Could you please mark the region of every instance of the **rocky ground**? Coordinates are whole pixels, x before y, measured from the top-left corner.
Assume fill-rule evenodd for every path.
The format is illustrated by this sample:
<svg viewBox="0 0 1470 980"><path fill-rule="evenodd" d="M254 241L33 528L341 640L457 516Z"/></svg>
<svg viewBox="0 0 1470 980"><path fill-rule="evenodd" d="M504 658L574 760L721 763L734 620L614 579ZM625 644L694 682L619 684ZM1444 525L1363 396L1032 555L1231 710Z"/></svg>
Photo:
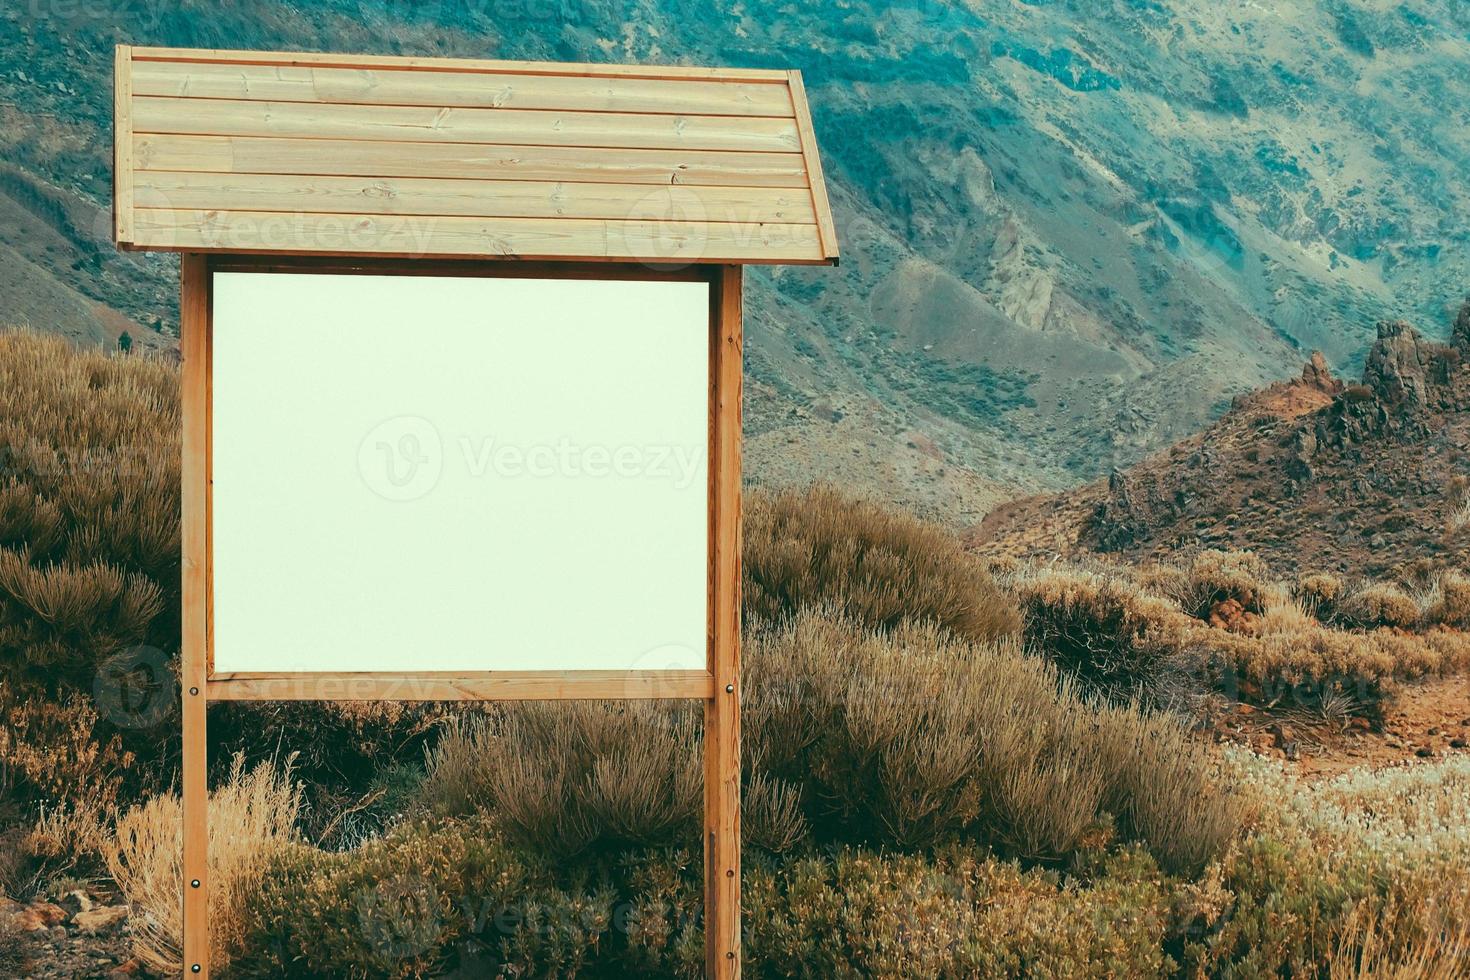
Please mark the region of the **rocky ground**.
<svg viewBox="0 0 1470 980"><path fill-rule="evenodd" d="M133 958L127 928L128 908L112 888L100 884L78 887L55 901L37 900L24 905L0 895L0 972L7 976L52 980L90 978L118 980L146 975L140 963Z"/></svg>
<svg viewBox="0 0 1470 980"><path fill-rule="evenodd" d="M1205 715L1205 723L1218 741L1243 745L1260 754L1278 758L1291 764L1301 774L1314 777L1331 777L1353 769L1375 770L1393 766L1404 766L1470 750L1470 683L1460 676L1408 684L1398 691L1392 708L1381 722L1370 722L1367 718L1329 719L1316 712L1270 712L1244 704L1223 705Z"/></svg>

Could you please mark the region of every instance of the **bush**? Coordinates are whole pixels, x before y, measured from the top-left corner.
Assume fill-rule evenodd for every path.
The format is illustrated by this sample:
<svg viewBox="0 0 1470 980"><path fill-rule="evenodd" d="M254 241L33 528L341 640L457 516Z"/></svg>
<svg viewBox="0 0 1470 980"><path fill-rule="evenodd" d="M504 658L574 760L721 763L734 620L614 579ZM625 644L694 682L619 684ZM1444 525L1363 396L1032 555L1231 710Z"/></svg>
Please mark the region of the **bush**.
<svg viewBox="0 0 1470 980"><path fill-rule="evenodd" d="M1347 627L1361 629L1370 629L1382 627L1410 628L1418 623L1420 616L1420 607L1413 597L1396 585L1381 582L1367 584L1350 593L1342 602L1336 612L1336 620Z"/></svg>
<svg viewBox="0 0 1470 980"><path fill-rule="evenodd" d="M906 623L878 633L828 611L808 609L783 625L769 624L748 637L744 660L747 840L771 851L790 851L811 834L817 841L924 848L955 838L978 840L1032 861L1062 859L1114 825L1126 836L1144 841L1169 867L1194 868L1222 847L1240 819L1234 799L1210 778L1208 759L1175 721L1130 707L1098 707L1083 699L1044 661L1024 655L1013 640L976 647L931 624ZM440 813L493 812L517 841L558 859L590 852L612 855L637 847L697 842L700 790L699 727L692 716L670 706L520 705L447 734L431 758L424 799Z"/></svg>
<svg viewBox="0 0 1470 980"><path fill-rule="evenodd" d="M611 925L611 902L606 894L563 891L550 887L542 870L508 848L487 820L406 824L350 853L329 853L299 844L275 854L248 918L248 953L236 960L236 973L243 977L314 977L398 978L436 975L455 964L468 976L499 977L577 975Z"/></svg>
<svg viewBox="0 0 1470 980"><path fill-rule="evenodd" d="M209 803L209 917L212 961L222 970L246 947L246 912L261 886L274 855L295 839L295 823L301 806L300 788L293 785L290 761L279 774L273 764L263 764L247 773L237 756L227 782L211 793ZM179 797L164 794L126 812L117 822L115 837L103 848L109 871L131 906L131 929L134 955L159 974L178 975L182 970L182 809Z"/></svg>
<svg viewBox="0 0 1470 980"><path fill-rule="evenodd" d="M1470 760L1457 758L1435 765L1351 773L1323 783L1305 782L1242 752L1233 757L1238 779L1262 799L1255 831L1232 847L1203 886L1216 896L1195 919L1181 923L1181 963L1184 975L1253 977L1318 976L1329 963L1363 951L1365 916L1375 925L1368 961L1345 976L1377 976L1372 962L1431 964L1457 929L1463 934L1463 910L1470 899L1470 840L1463 832L1464 801L1470 788ZM1464 948L1450 962L1460 961L1451 971L1412 970L1405 976L1459 976ZM1450 936L1436 935L1435 913L1445 910Z"/></svg>
<svg viewBox="0 0 1470 980"><path fill-rule="evenodd" d="M0 676L53 695L79 689L89 691L100 663L141 643L166 650L177 648L179 561L179 414L176 370L162 361L73 350L64 340L11 331L0 333L0 651Z"/></svg>
<svg viewBox="0 0 1470 980"><path fill-rule="evenodd" d="M1470 629L1470 578L1459 572L1445 572L1435 582L1423 616L1426 625L1441 625L1457 629Z"/></svg>
<svg viewBox="0 0 1470 980"><path fill-rule="evenodd" d="M1192 557L1183 567L1184 574L1176 598L1184 612L1198 619L1207 619L1217 603L1229 600L1237 601L1248 612L1260 613L1265 607L1264 588L1270 577L1269 570L1263 561L1252 553L1206 550Z"/></svg>
<svg viewBox="0 0 1470 980"><path fill-rule="evenodd" d="M931 621L972 642L985 642L1016 633L1020 618L1013 602L994 584L981 559L966 552L952 534L894 510L846 498L830 488L820 486L802 491L756 492L747 499L744 516L744 605L748 616L780 621L804 607L827 604L867 627L888 629L905 620Z"/></svg>
<svg viewBox="0 0 1470 980"><path fill-rule="evenodd" d="M1341 577L1328 573L1315 573L1305 575L1299 578L1293 590L1293 595L1309 613L1319 620L1326 622L1333 618L1336 612L1337 605L1345 595L1346 589Z"/></svg>
<svg viewBox="0 0 1470 980"><path fill-rule="evenodd" d="M1163 940L1168 918L1168 893L1148 857L1125 852L1092 884L1060 885L1053 877L963 850L951 850L934 861L843 849L830 858L806 858L775 869L758 869L746 874L746 965L752 976L880 978L939 977L1144 977L1165 975Z"/></svg>
<svg viewBox="0 0 1470 980"><path fill-rule="evenodd" d="M494 813L508 833L536 851L565 862L589 850L611 851L697 840L702 811L703 771L699 748L700 718L696 706L673 702L528 702L494 707L485 715L451 727L429 757L429 772L422 789L424 801L439 815L467 815L482 809Z"/></svg>
<svg viewBox="0 0 1470 980"><path fill-rule="evenodd" d="M1117 575L1050 566L1018 574L1012 584L1025 613L1024 635L1030 647L1094 689L1111 698L1126 700L1155 690L1178 657L1187 625L1177 609L1161 598L1146 593Z"/></svg>
<svg viewBox="0 0 1470 980"><path fill-rule="evenodd" d="M54 810L59 806L79 807L104 814L117 803L123 775L133 764L133 756L123 748L118 736L101 734L98 714L82 696L68 693L61 702L22 697L7 681L0 679L0 769L7 778L23 781L40 801Z"/></svg>

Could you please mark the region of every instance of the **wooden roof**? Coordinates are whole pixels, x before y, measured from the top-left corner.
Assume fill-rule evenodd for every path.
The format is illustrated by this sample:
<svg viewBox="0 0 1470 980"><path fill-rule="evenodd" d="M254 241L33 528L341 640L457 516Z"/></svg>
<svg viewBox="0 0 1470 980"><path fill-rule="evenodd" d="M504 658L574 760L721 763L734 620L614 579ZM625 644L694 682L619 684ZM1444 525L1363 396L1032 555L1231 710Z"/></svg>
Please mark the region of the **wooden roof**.
<svg viewBox="0 0 1470 980"><path fill-rule="evenodd" d="M489 61L119 47L116 64L115 238L121 248L244 253L735 263L835 263L837 242L800 72L790 71Z"/></svg>

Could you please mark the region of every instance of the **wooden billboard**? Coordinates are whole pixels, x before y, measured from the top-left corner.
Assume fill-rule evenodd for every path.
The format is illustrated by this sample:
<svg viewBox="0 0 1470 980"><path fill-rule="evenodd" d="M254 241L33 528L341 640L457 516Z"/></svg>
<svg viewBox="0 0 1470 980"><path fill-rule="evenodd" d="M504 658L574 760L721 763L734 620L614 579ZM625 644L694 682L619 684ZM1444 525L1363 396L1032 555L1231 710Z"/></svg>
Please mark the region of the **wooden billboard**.
<svg viewBox="0 0 1470 980"><path fill-rule="evenodd" d="M121 46L116 57L115 237L119 248L181 252L183 472L183 962L186 975L208 976L206 704L213 699L468 700L689 698L704 701L706 937L709 975L740 975L739 646L742 264L837 262L837 242L799 72L134 48Z"/></svg>

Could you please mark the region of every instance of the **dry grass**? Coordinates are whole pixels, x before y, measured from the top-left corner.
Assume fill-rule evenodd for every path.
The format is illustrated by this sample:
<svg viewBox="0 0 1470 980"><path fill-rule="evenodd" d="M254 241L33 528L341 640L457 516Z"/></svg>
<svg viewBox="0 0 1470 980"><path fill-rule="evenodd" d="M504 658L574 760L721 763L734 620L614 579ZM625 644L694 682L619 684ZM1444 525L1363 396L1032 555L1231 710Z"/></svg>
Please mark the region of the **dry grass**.
<svg viewBox="0 0 1470 980"><path fill-rule="evenodd" d="M1329 980L1460 980L1470 971L1470 894L1463 885L1444 894L1410 902L1400 898L1361 901L1346 918L1338 944L1327 963Z"/></svg>
<svg viewBox="0 0 1470 980"><path fill-rule="evenodd" d="M950 838L979 839L1025 859L1057 860L1114 827L1129 838L1143 840L1167 867L1196 868L1222 847L1241 817L1234 800L1210 775L1208 757L1175 720L1127 706L1098 706L1084 699L1046 661L1023 654L1015 640L971 645L935 624L906 622L882 631L863 627L832 609L805 609L789 621L759 629L746 640L744 721L747 780L747 838L767 851L788 851L806 839L922 848ZM430 757L425 797L440 813L463 814L482 807L535 849L563 859L592 850L696 841L700 781L698 724L688 711L666 705L515 705L451 731Z"/></svg>
<svg viewBox="0 0 1470 980"><path fill-rule="evenodd" d="M754 493L747 500L744 515L744 602L747 615L770 620L786 619L805 606L834 605L845 615L870 628L889 629L904 620L931 621L970 641L983 642L1016 633L1020 617L1013 601L994 585L983 561L965 551L953 535L898 511L846 498L830 487L817 486L809 489Z"/></svg>
<svg viewBox="0 0 1470 980"><path fill-rule="evenodd" d="M1372 629L1380 627L1411 628L1419 623L1421 616L1420 604L1410 594L1398 585L1388 582L1365 583L1347 596L1337 608L1335 620L1351 628Z"/></svg>
<svg viewBox="0 0 1470 980"><path fill-rule="evenodd" d="M276 852L296 838L295 826L301 803L301 789L292 782L291 761L280 769L267 762L246 773L242 759L237 756L227 781L211 793L209 820L209 914L213 963L223 970L242 947L245 937L247 908L259 893L262 876ZM114 838L103 848L108 868L131 907L131 927L134 953L147 967L169 976L181 972L182 818L181 802L176 795L162 795L124 813L117 822Z"/></svg>
<svg viewBox="0 0 1470 980"><path fill-rule="evenodd" d="M67 685L89 687L98 662L141 642L166 648L175 631L179 543L179 423L176 369L161 361L77 351L61 339L8 330L0 333L0 648L14 653L0 660L0 674L54 691Z"/></svg>
<svg viewBox="0 0 1470 980"><path fill-rule="evenodd" d="M1036 650L1105 694L1180 690L1186 682L1258 704L1318 709L1326 704L1349 705L1371 714L1379 712L1399 681L1470 671L1470 633L1447 627L1470 601L1466 580L1455 572L1441 574L1419 600L1393 583L1364 583L1337 603L1341 582L1330 576L1312 576L1293 585L1264 578L1248 586L1232 578L1231 595L1243 608L1226 628L1205 623L1188 611L1202 606L1201 596L1219 596L1224 568L1238 572L1254 563L1227 561L1212 555L1198 587L1189 584L1199 563L1134 569L1112 565L1073 566L1056 564L1021 567L1005 580L1026 608L1026 636ZM1335 620L1326 624L1313 611L1334 607ZM1192 596L1186 609L1165 595Z"/></svg>
<svg viewBox="0 0 1470 980"><path fill-rule="evenodd" d="M1423 601L1423 621L1429 625L1441 625L1457 629L1470 629L1470 578L1458 571L1448 571L1436 577Z"/></svg>
<svg viewBox="0 0 1470 980"><path fill-rule="evenodd" d="M1266 603L1262 588L1269 580L1269 569L1261 559L1249 552L1206 550L1192 556L1181 564L1177 590L1172 595L1183 611L1194 618L1206 619L1217 603L1234 599L1248 612L1260 612Z"/></svg>
<svg viewBox="0 0 1470 980"><path fill-rule="evenodd" d="M429 776L422 789L425 802L440 814L461 815L483 808L494 813L511 834L537 850L566 861L594 847L663 845L693 834L701 811L703 769L698 747L699 719L693 706L674 702L554 702L503 705L470 720L453 724L428 757Z"/></svg>
<svg viewBox="0 0 1470 980"><path fill-rule="evenodd" d="M1359 770L1325 782L1312 782L1248 753L1236 751L1225 756L1235 781L1259 802L1251 831L1214 867L1210 882L1225 897L1198 926L1209 939L1197 964L1198 975L1219 975L1225 963L1253 962L1256 975L1328 975L1332 977L1465 977L1470 899L1470 837L1465 818L1470 811L1470 758L1454 757L1439 763L1371 772Z"/></svg>

